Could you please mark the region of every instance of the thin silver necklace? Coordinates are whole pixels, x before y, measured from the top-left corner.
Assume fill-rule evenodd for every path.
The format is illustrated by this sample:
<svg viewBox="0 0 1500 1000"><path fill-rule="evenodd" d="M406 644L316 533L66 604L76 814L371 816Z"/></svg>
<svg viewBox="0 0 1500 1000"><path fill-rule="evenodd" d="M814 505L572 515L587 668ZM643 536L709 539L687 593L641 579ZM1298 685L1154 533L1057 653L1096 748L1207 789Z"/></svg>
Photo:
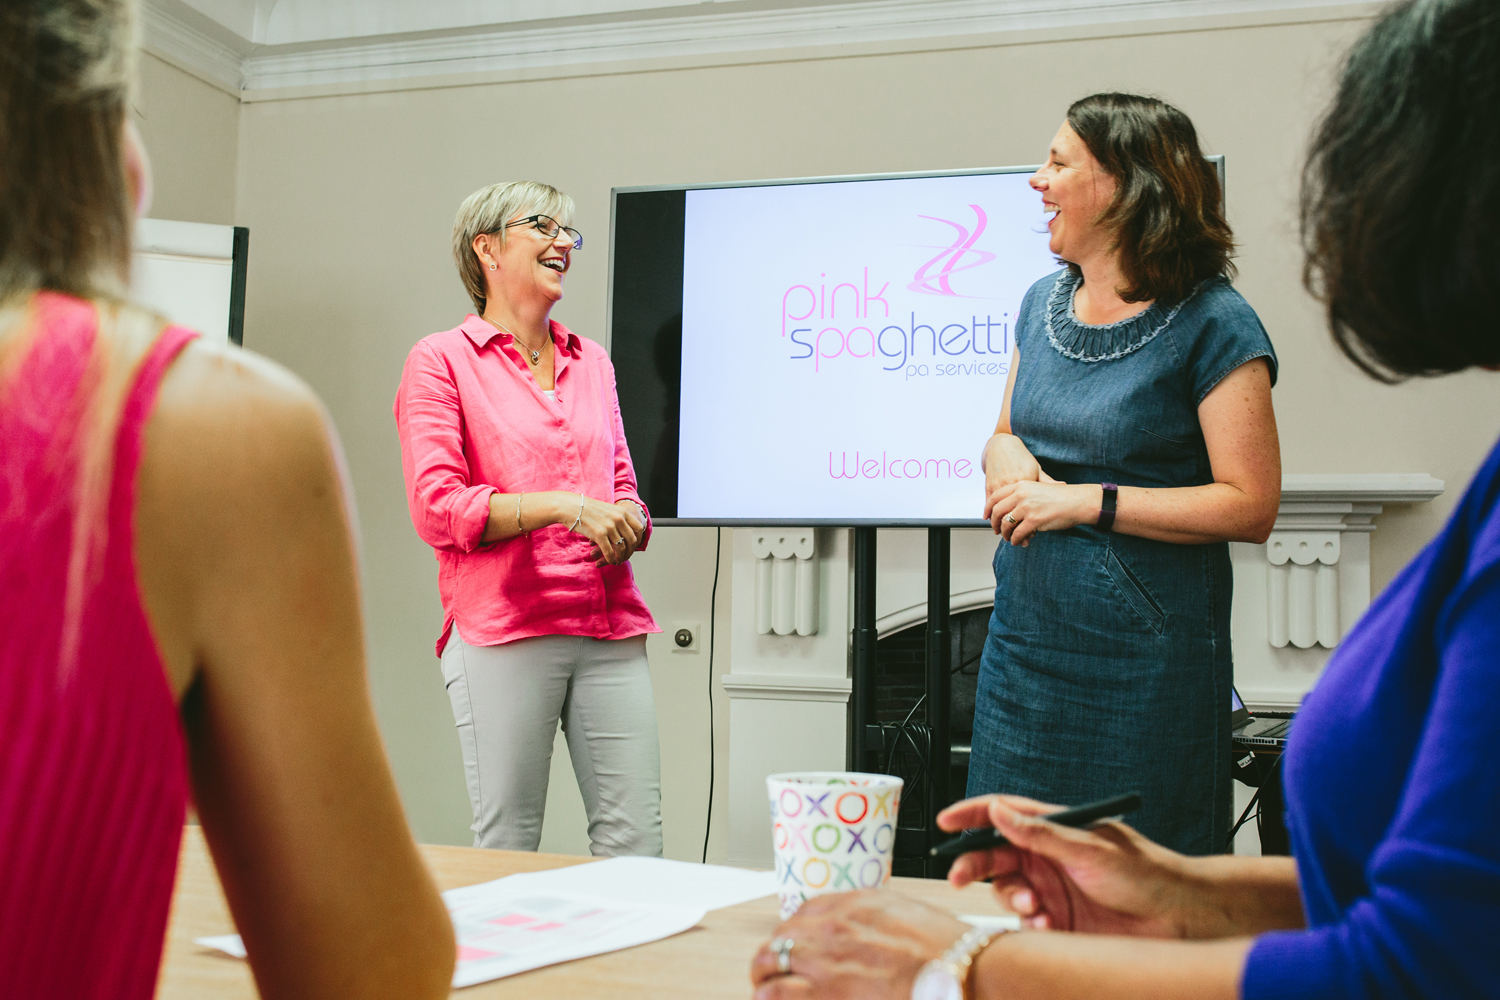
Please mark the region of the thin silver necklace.
<svg viewBox="0 0 1500 1000"><path fill-rule="evenodd" d="M545 348L547 341L543 342L542 346L534 350L529 347L513 332L497 321L489 320L500 330L512 336L514 342L529 355L528 361L533 367L539 364L541 352Z"/></svg>

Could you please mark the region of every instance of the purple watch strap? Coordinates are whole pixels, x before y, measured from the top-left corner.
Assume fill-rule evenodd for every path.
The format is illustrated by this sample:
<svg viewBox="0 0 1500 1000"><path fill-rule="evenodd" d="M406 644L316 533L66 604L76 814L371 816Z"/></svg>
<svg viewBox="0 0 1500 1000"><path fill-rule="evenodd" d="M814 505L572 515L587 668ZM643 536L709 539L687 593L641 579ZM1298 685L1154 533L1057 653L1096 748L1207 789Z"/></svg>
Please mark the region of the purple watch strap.
<svg viewBox="0 0 1500 1000"><path fill-rule="evenodd" d="M1118 487L1115 483L1105 482L1100 484L1102 489L1102 503L1097 525L1102 531L1111 531L1116 512L1118 492Z"/></svg>

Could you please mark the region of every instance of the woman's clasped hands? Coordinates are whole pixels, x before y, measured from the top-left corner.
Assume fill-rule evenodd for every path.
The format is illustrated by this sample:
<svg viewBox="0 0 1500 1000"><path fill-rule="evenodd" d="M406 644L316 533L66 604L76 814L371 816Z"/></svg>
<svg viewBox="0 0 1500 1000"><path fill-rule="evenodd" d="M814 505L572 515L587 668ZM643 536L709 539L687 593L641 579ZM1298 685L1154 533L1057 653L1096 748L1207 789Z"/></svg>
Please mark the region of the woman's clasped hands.
<svg viewBox="0 0 1500 1000"><path fill-rule="evenodd" d="M644 539L645 525L642 509L632 501L625 499L612 503L580 495L577 519L571 530L589 539L594 545L594 561L597 566L622 564L631 557Z"/></svg>
<svg viewBox="0 0 1500 1000"><path fill-rule="evenodd" d="M1019 437L1001 432L991 437L984 451L984 467L986 475L984 517L989 520L995 533L1011 544L1024 547L1037 532L1061 530L1096 520L1100 507L1101 488L1096 484L1067 484L1054 479L1046 473Z"/></svg>

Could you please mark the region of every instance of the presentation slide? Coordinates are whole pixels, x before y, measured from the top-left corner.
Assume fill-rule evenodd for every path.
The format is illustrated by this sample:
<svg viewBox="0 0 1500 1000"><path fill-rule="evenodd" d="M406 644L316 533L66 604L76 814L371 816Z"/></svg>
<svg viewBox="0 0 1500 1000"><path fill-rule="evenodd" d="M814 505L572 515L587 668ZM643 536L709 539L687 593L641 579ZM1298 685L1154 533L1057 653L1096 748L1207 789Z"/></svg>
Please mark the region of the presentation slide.
<svg viewBox="0 0 1500 1000"><path fill-rule="evenodd" d="M1049 252L1040 196L1027 185L1030 171L1018 171L686 190L683 248L678 515L679 519L862 522L975 522L982 516L983 488L980 454L999 414L1014 344L1013 324L1023 294L1035 280L1059 267Z"/></svg>

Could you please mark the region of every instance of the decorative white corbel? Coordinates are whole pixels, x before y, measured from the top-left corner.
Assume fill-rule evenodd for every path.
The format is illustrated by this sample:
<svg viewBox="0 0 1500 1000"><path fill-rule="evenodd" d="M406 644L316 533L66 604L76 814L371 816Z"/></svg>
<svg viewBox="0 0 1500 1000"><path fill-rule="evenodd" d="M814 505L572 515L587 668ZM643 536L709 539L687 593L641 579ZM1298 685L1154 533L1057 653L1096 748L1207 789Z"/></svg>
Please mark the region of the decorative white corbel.
<svg viewBox="0 0 1500 1000"><path fill-rule="evenodd" d="M815 532L810 528L756 531L751 537L751 550L755 560L755 626L759 634L812 636L817 633L819 607L817 554Z"/></svg>
<svg viewBox="0 0 1500 1000"><path fill-rule="evenodd" d="M1309 648L1315 644L1328 648L1336 646L1341 636L1339 613L1339 561L1343 524L1320 530L1274 530L1266 543L1266 555L1271 568L1268 578L1268 638L1272 647L1283 648L1290 643L1298 648Z"/></svg>
<svg viewBox="0 0 1500 1000"><path fill-rule="evenodd" d="M1361 539L1365 564L1360 572L1341 572L1341 561L1352 538L1374 532L1374 520L1387 503L1428 502L1442 492L1443 482L1422 474L1369 475L1286 475L1277 521L1264 547L1269 567L1267 591L1267 639L1274 648L1334 648L1344 631L1369 602L1368 541Z"/></svg>

